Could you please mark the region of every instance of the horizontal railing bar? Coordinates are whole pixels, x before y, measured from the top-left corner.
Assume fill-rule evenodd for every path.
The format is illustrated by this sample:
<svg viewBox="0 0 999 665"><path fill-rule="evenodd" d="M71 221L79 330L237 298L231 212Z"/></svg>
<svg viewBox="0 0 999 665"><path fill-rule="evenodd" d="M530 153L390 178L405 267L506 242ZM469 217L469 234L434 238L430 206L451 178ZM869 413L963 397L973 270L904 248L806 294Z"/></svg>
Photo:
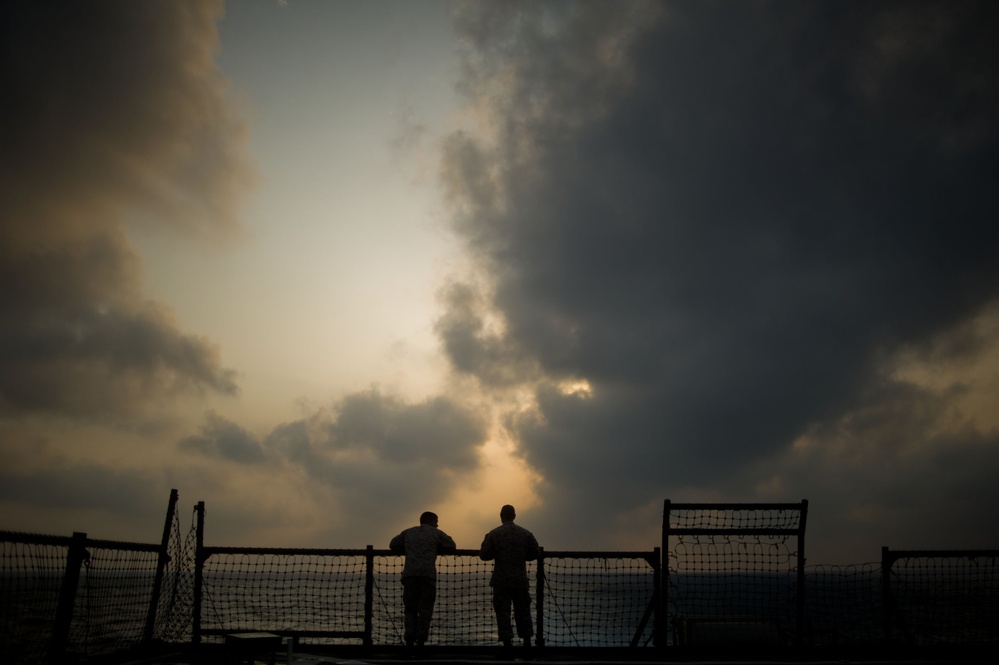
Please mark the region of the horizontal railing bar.
<svg viewBox="0 0 999 665"><path fill-rule="evenodd" d="M242 633L267 632L286 636L309 637L357 638L363 638L365 635L363 631L333 631L311 630L281 629L232 629L204 628L200 631L202 635L226 635Z"/></svg>
<svg viewBox="0 0 999 665"><path fill-rule="evenodd" d="M889 550L885 552L895 559L902 558L932 557L955 558L981 558L999 557L999 550Z"/></svg>
<svg viewBox="0 0 999 665"><path fill-rule="evenodd" d="M369 551L365 549L306 548L247 547L229 546L204 546L203 551L206 556L232 554L308 555L317 556L353 556L364 557ZM386 549L386 553L394 554ZM374 554L378 554L377 549Z"/></svg>
<svg viewBox="0 0 999 665"><path fill-rule="evenodd" d="M157 553L161 551L162 547L160 544L142 543L96 539L91 539L87 538L84 546L89 547L111 549L131 551L139 551Z"/></svg>
<svg viewBox="0 0 999 665"><path fill-rule="evenodd" d="M656 554L655 550L645 551L553 551L545 550L544 555L545 559L554 558L592 558L615 559L646 559Z"/></svg>
<svg viewBox="0 0 999 665"><path fill-rule="evenodd" d="M248 554L246 555L284 555L329 556L365 556L369 554L376 556L402 556L402 553L386 549L340 549L318 548L284 548L217 546L206 546L202 549L206 556ZM545 558L624 558L645 559L655 555L655 551L549 551L545 550ZM479 549L459 549L441 556L455 556L478 557Z"/></svg>
<svg viewBox="0 0 999 665"><path fill-rule="evenodd" d="M72 541L72 537L14 532L6 531L0 531L0 542L10 542L37 545L52 545L69 547ZM109 540L103 539L93 539L87 538L83 541L85 547L91 547L132 551L159 552L163 547L159 544Z"/></svg>
<svg viewBox="0 0 999 665"><path fill-rule="evenodd" d="M729 535L781 535L796 534L802 530L798 528L782 528L771 527L769 528L671 528L668 532L668 536Z"/></svg>
<svg viewBox="0 0 999 665"><path fill-rule="evenodd" d="M42 545L52 545L68 547L72 541L72 537L66 536L47 535L7 531L0 531L0 542L12 542L25 544Z"/></svg>
<svg viewBox="0 0 999 665"><path fill-rule="evenodd" d="M670 512L681 510L732 510L740 512L750 510L801 510L802 506L801 502L795 503L671 503L669 504Z"/></svg>

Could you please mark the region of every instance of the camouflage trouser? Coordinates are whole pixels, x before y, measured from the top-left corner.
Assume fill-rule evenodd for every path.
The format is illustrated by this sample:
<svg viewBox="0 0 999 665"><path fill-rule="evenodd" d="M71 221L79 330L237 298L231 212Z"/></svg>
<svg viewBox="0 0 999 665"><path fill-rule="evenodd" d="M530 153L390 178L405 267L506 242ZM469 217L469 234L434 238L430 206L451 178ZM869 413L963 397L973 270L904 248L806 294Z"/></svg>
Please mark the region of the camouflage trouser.
<svg viewBox="0 0 999 665"><path fill-rule="evenodd" d="M436 597L436 580L426 577L414 577L403 578L404 627L405 631L404 637L407 644L417 643L421 644L427 640Z"/></svg>
<svg viewBox="0 0 999 665"><path fill-rule="evenodd" d="M521 584L507 585L493 585L493 606L496 614L499 638L502 642L512 641L513 635L510 612L512 603L517 629L517 635L521 638L530 638L533 634L533 624L530 607L531 601L527 581Z"/></svg>

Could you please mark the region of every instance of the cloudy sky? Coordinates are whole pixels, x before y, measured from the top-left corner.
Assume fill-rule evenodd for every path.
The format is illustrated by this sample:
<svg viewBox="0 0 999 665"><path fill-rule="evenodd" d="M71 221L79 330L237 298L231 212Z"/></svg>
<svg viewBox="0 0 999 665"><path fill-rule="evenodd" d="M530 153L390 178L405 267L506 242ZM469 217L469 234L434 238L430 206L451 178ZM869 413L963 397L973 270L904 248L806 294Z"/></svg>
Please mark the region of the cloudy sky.
<svg viewBox="0 0 999 665"><path fill-rule="evenodd" d="M999 13L990 2L326 2L257 0L233 3L149 1L9 3L3 7L0 129L0 529L156 541L170 488L179 488L183 512L204 499L212 545L378 547L430 508L462 547L476 547L508 501L548 549L649 549L659 544L662 501L810 501L808 557L813 564L877 561L881 549L999 547L999 150Z"/></svg>

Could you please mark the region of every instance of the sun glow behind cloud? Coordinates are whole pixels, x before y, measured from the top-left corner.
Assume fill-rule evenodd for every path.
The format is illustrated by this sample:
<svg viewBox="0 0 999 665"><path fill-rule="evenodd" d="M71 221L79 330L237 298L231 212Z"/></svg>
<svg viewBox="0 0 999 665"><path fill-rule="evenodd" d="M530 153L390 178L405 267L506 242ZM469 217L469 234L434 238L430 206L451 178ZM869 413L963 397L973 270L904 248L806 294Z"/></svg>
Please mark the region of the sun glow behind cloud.
<svg viewBox="0 0 999 665"><path fill-rule="evenodd" d="M592 389L588 381L584 379L580 380L574 380L564 381L559 384L559 388L564 395L574 395L585 398L592 396Z"/></svg>

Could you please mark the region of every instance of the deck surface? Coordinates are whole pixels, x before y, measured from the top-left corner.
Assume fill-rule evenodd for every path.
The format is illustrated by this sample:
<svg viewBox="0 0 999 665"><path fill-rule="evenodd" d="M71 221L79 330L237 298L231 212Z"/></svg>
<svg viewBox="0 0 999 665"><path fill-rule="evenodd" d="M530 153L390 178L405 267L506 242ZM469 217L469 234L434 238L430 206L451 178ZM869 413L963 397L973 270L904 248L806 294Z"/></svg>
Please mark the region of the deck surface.
<svg viewBox="0 0 999 665"><path fill-rule="evenodd" d="M289 662L286 644L274 652L275 665L523 665L530 662L545 665L638 665L688 663L703 665L930 665L961 662L966 665L991 664L994 660L985 656L987 650L963 648L903 648L838 651L824 650L757 652L751 650L725 651L640 648L633 649L538 649L506 651L500 648L426 648L425 652L414 658L400 648L367 649L352 647L301 645L292 654ZM172 649L168 646L153 652L83 660L81 665L232 665L233 661L223 645L207 645L196 650L184 647ZM264 665L270 662L269 654L256 654L254 663Z"/></svg>

